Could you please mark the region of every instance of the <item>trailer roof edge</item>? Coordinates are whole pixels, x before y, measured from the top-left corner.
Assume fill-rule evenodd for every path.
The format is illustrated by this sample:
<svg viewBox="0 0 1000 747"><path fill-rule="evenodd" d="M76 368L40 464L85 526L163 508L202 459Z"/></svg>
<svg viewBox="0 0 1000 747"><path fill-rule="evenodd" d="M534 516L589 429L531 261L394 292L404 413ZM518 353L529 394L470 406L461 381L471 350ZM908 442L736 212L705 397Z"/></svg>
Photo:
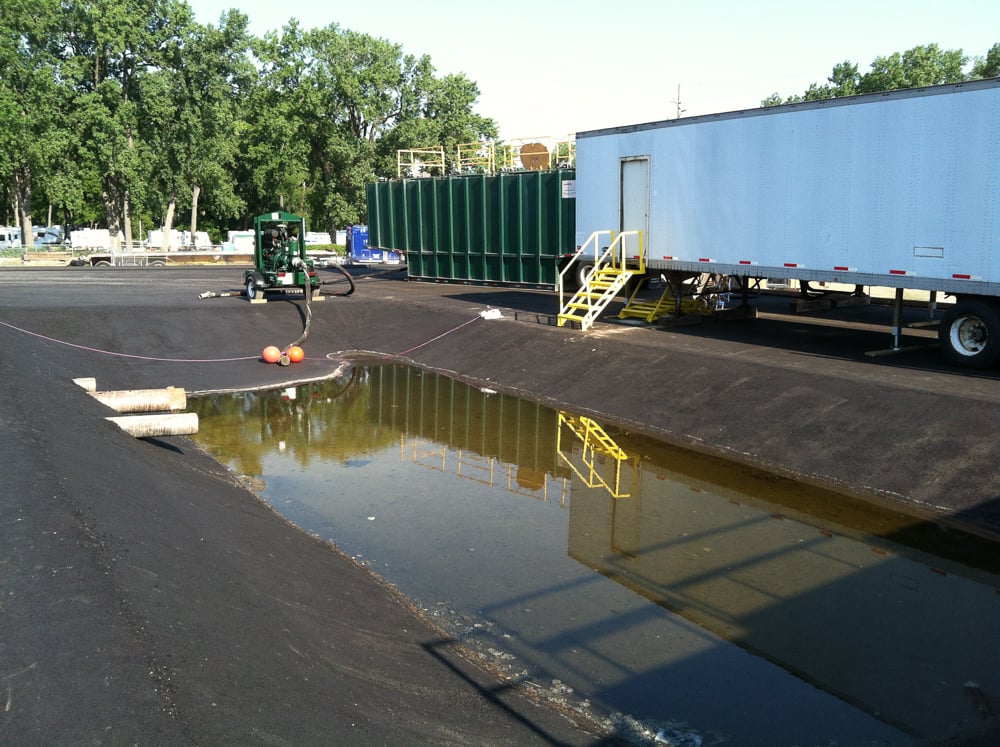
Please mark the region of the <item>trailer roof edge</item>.
<svg viewBox="0 0 1000 747"><path fill-rule="evenodd" d="M900 99L956 93L962 91L977 91L987 89L1000 88L1000 77L996 77L955 83L887 91L765 107L708 114L682 118L611 127L577 132L575 136L577 140L586 138L651 130L731 119L761 116L842 106L867 104L892 99Z"/></svg>

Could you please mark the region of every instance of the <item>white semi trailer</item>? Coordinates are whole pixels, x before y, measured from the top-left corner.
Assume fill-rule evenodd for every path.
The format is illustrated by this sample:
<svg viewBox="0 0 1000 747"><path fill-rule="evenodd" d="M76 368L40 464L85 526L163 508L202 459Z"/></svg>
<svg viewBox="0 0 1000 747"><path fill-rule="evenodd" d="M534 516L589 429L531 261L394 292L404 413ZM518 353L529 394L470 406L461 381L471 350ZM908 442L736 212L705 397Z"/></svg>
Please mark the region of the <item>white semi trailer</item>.
<svg viewBox="0 0 1000 747"><path fill-rule="evenodd" d="M897 305L902 303L902 289L916 289L955 297L955 304L944 312L938 329L942 349L952 361L972 367L987 367L1000 360L1000 78L827 100L581 132L576 135L576 205L578 245L595 231L642 231L647 270L679 278L701 272L748 278L785 278L897 289Z"/></svg>

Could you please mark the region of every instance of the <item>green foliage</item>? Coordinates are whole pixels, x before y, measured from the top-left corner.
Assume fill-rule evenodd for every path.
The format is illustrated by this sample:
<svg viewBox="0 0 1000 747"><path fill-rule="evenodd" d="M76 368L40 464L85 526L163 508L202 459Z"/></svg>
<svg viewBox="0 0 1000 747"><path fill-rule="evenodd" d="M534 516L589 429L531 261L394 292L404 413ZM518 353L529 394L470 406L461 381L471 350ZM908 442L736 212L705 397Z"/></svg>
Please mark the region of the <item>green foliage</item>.
<svg viewBox="0 0 1000 747"><path fill-rule="evenodd" d="M479 89L463 75L437 76L429 58L404 55L399 45L338 27L305 30L293 19L281 32L254 39L248 32L248 18L237 10L226 11L217 25L198 25L185 0L5 0L0 22L0 106L7 116L0 120L0 195L5 206L18 204L30 215L32 203L55 209L55 221L73 225L102 224L115 231L136 221L149 230L177 209L181 228L186 210L201 231L247 227L252 216L280 207L306 216L316 229L331 231L364 219L364 184L379 176L395 175L395 149L430 144L451 144L495 137L496 123L473 113Z"/></svg>
<svg viewBox="0 0 1000 747"><path fill-rule="evenodd" d="M465 76L436 77L429 58L404 55L401 46L336 26L304 31L294 21L277 34L269 34L254 47L261 70L261 87L251 113L246 142L248 181L254 185L256 209L271 210L276 194L287 208L306 216L315 228L328 231L364 220L364 185L378 177L395 175L395 153L398 148L466 141L496 135L495 123L471 113L479 91Z"/></svg>
<svg viewBox="0 0 1000 747"><path fill-rule="evenodd" d="M975 78L983 78L1000 77L1000 43L996 43L988 52L985 57L975 59L970 77Z"/></svg>
<svg viewBox="0 0 1000 747"><path fill-rule="evenodd" d="M944 84L1000 75L1000 44L994 45L985 58L977 58L968 73L964 71L971 60L960 50L944 50L934 43L915 47L905 52L877 58L872 62L868 72L859 74L857 65L847 61L837 64L824 84L813 83L803 94L782 98L780 94L774 92L760 103L764 107L884 91Z"/></svg>

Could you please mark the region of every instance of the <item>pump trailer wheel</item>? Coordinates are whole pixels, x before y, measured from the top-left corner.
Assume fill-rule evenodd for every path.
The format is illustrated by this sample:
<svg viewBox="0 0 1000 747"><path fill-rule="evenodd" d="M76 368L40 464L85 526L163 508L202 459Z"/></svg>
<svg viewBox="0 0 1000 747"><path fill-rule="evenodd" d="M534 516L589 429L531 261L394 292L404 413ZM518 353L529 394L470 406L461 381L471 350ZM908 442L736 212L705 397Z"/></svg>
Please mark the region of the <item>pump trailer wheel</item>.
<svg viewBox="0 0 1000 747"><path fill-rule="evenodd" d="M247 275L246 280L246 295L249 300L258 300L263 297L263 289L265 286L265 280L263 274L259 272L254 272Z"/></svg>

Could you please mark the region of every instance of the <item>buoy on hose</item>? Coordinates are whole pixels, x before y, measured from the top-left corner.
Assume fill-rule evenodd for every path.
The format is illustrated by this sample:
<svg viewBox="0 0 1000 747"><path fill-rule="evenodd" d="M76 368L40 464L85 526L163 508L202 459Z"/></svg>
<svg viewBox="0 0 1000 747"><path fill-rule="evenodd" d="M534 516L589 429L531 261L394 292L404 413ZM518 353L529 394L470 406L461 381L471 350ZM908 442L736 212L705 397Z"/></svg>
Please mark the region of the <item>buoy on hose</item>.
<svg viewBox="0 0 1000 747"><path fill-rule="evenodd" d="M281 352L278 347L272 345L264 348L261 355L262 359L267 363L277 363L281 357Z"/></svg>
<svg viewBox="0 0 1000 747"><path fill-rule="evenodd" d="M299 345L292 345L284 352L292 363L296 363L302 361L304 358L304 351Z"/></svg>

